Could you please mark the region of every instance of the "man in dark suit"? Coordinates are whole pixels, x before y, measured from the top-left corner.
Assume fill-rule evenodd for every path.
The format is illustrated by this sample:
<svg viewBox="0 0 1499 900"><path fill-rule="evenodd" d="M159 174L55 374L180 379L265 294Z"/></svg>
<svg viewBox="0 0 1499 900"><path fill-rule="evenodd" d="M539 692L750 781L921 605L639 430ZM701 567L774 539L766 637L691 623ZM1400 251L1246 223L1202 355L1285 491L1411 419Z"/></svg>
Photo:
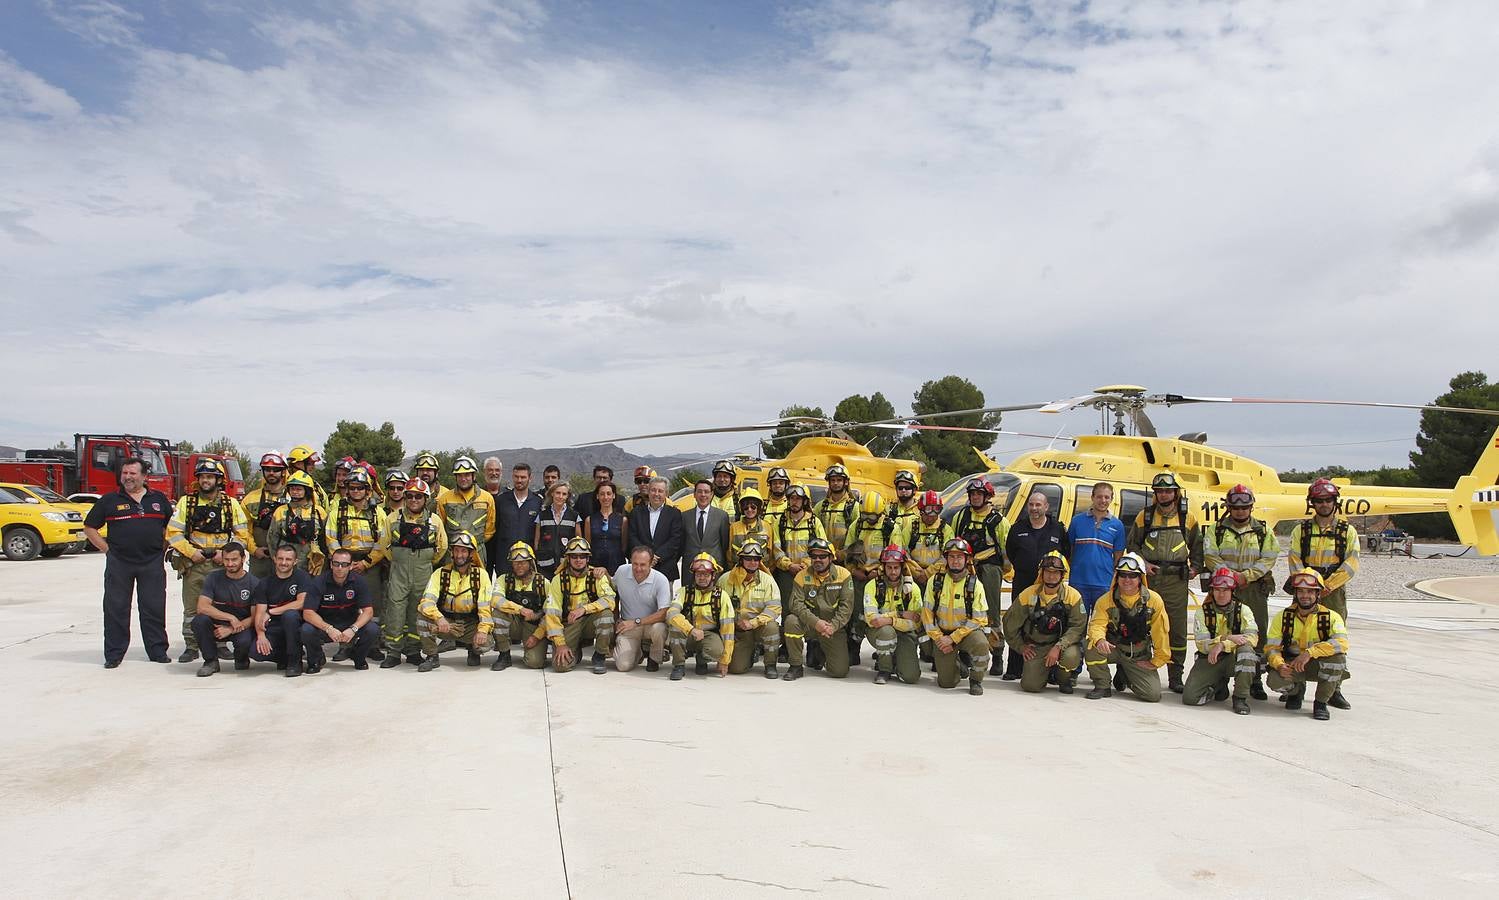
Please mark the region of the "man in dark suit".
<svg viewBox="0 0 1499 900"><path fill-rule="evenodd" d="M729 545L730 520L727 513L711 504L714 497L712 482L700 479L694 486L694 498L697 504L682 515L684 535L682 559L690 564L700 552L705 552L717 560L721 568L727 568L726 562Z"/></svg>
<svg viewBox="0 0 1499 900"><path fill-rule="evenodd" d="M637 505L630 515L630 544L632 549L637 546L646 546L652 549L654 556L653 568L663 574L668 580L675 581L679 576L679 563L682 553L684 534L682 512L666 504L668 483L665 478L656 477L651 479L647 489L648 503L642 506Z"/></svg>

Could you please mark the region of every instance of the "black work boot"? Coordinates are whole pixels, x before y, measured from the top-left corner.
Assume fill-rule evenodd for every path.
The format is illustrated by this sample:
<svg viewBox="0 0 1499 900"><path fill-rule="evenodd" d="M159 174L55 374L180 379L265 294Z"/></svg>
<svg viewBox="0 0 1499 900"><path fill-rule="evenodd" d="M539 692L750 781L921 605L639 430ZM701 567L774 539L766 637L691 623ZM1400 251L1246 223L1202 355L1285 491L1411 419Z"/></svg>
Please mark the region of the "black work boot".
<svg viewBox="0 0 1499 900"><path fill-rule="evenodd" d="M340 644L338 649L332 659L335 662L345 661L350 658L351 648L349 644Z"/></svg>
<svg viewBox="0 0 1499 900"><path fill-rule="evenodd" d="M694 670L695 675L700 676L706 676L709 668L707 660L703 653L699 652L696 656Z"/></svg>
<svg viewBox="0 0 1499 900"><path fill-rule="evenodd" d="M597 674L601 675L606 673L606 663L604 655L598 652L594 652L591 658L593 674Z"/></svg>
<svg viewBox="0 0 1499 900"><path fill-rule="evenodd" d="M508 668L512 665L511 654L508 649L499 652L497 657L490 667L490 671L502 671Z"/></svg>
<svg viewBox="0 0 1499 900"><path fill-rule="evenodd" d="M767 655L765 659L764 676L767 679L774 679L778 677L777 665L774 657Z"/></svg>
<svg viewBox="0 0 1499 900"><path fill-rule="evenodd" d="M1113 692L1109 686L1099 686L1095 685L1084 697L1089 700L1107 698L1112 696Z"/></svg>
<svg viewBox="0 0 1499 900"><path fill-rule="evenodd" d="M685 674L685 665L674 665L668 678L673 681L681 681Z"/></svg>
<svg viewBox="0 0 1499 900"><path fill-rule="evenodd" d="M815 670L820 670L823 665L823 656L824 656L820 642L814 641L806 648L805 661L806 667Z"/></svg>
<svg viewBox="0 0 1499 900"><path fill-rule="evenodd" d="M792 664L781 680L792 681L797 680L804 676L804 670L802 665Z"/></svg>
<svg viewBox="0 0 1499 900"><path fill-rule="evenodd" d="M303 674L303 667L301 661L288 663L284 673L284 677L297 677Z"/></svg>
<svg viewBox="0 0 1499 900"><path fill-rule="evenodd" d="M1315 720L1326 721L1330 719L1330 713L1328 707L1328 702L1318 701L1314 700L1312 718Z"/></svg>
<svg viewBox="0 0 1499 900"><path fill-rule="evenodd" d="M1002 677L1004 674L1004 659L1002 649L997 647L991 658L991 662L988 671L989 675Z"/></svg>
<svg viewBox="0 0 1499 900"><path fill-rule="evenodd" d="M1184 686L1182 678L1182 665L1177 663L1168 663L1168 687L1170 691L1180 694L1184 692Z"/></svg>
<svg viewBox="0 0 1499 900"><path fill-rule="evenodd" d="M231 661L234 657L234 652L225 644L218 644L216 650L217 659L224 661Z"/></svg>
<svg viewBox="0 0 1499 900"><path fill-rule="evenodd" d="M1073 678L1060 674L1056 674L1058 691L1061 694L1071 695L1075 691Z"/></svg>
<svg viewBox="0 0 1499 900"><path fill-rule="evenodd" d="M1304 686L1286 695L1285 702L1285 707L1287 711L1295 711L1301 709L1303 702Z"/></svg>
<svg viewBox="0 0 1499 900"><path fill-rule="evenodd" d="M188 663L197 660L199 656L198 650L190 647L185 649L179 656L177 660L178 663Z"/></svg>
<svg viewBox="0 0 1499 900"><path fill-rule="evenodd" d="M875 684L886 684L888 681L888 677L886 672L880 670L876 670L873 680Z"/></svg>
<svg viewBox="0 0 1499 900"><path fill-rule="evenodd" d="M974 696L978 696L984 694L984 688L982 682L977 679L971 679L969 684L968 693Z"/></svg>
<svg viewBox="0 0 1499 900"><path fill-rule="evenodd" d="M380 662L379 669L385 669L393 668L400 665L402 661L400 654L396 653L390 653L385 655L384 659Z"/></svg>
<svg viewBox="0 0 1499 900"><path fill-rule="evenodd" d="M366 660L377 661L383 661L386 654L378 647L371 649L366 655Z"/></svg>
<svg viewBox="0 0 1499 900"><path fill-rule="evenodd" d="M1233 712L1239 715L1249 715L1251 711L1248 700L1243 698L1233 698L1232 705Z"/></svg>
<svg viewBox="0 0 1499 900"><path fill-rule="evenodd" d="M1250 695L1253 699L1263 701L1268 699L1267 694L1263 685L1261 675L1256 673L1251 683L1250 690Z"/></svg>
<svg viewBox="0 0 1499 900"><path fill-rule="evenodd" d="M467 666L472 667L477 667L481 665L482 655L480 651L470 649L467 653Z"/></svg>
<svg viewBox="0 0 1499 900"><path fill-rule="evenodd" d="M215 658L205 661L200 667L197 672L197 677L207 677L220 672L220 667L219 660Z"/></svg>
<svg viewBox="0 0 1499 900"><path fill-rule="evenodd" d="M425 657L417 667L419 672L429 672L440 667L440 659L438 654L435 653Z"/></svg>
<svg viewBox="0 0 1499 900"><path fill-rule="evenodd" d="M645 668L647 672L657 672L660 668L660 664L654 657L647 657Z"/></svg>
<svg viewBox="0 0 1499 900"><path fill-rule="evenodd" d="M1351 705L1342 694L1339 687L1333 694L1329 700L1327 705L1343 710L1347 710L1351 709Z"/></svg>
<svg viewBox="0 0 1499 900"><path fill-rule="evenodd" d="M248 669L250 665L250 658L248 652L242 654L236 653L234 661L234 669L242 671Z"/></svg>
<svg viewBox="0 0 1499 900"><path fill-rule="evenodd" d="M1127 686L1127 682L1122 664L1116 665L1112 681L1113 690L1123 693Z"/></svg>

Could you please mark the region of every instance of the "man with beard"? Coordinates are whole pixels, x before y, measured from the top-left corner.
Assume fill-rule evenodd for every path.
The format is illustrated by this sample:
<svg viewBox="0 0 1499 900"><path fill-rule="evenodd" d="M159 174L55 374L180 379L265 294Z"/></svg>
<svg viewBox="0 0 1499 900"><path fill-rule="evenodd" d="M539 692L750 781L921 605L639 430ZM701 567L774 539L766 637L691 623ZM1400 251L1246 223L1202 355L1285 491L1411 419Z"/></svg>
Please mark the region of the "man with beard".
<svg viewBox="0 0 1499 900"><path fill-rule="evenodd" d="M374 598L370 595L367 582L352 571L352 561L347 551L337 551L333 556L329 570L314 582L302 607L301 639L308 655L306 670L309 675L319 672L325 664L324 643L336 643L343 649L334 659L352 658L355 670L368 670L368 656L380 639L380 630L374 623ZM385 659L399 660L399 654L392 649Z"/></svg>
<svg viewBox="0 0 1499 900"><path fill-rule="evenodd" d="M258 578L267 576L272 568L269 529L279 508L287 502L286 487L287 463L281 455L276 453L266 453L261 457L260 466L263 484L245 495L241 503L250 521L255 550L250 554L249 571Z"/></svg>
<svg viewBox="0 0 1499 900"><path fill-rule="evenodd" d="M1088 621L1079 592L1066 583L1069 565L1061 552L1054 550L1043 555L1037 564L1038 580L1023 590L1004 615L1004 630L1010 649L1021 658L1018 674L1023 692L1040 693L1054 674L1059 693L1072 694L1082 658L1080 647Z"/></svg>
<svg viewBox="0 0 1499 900"><path fill-rule="evenodd" d="M920 676L918 653L922 603L921 590L905 573L906 552L896 544L890 544L879 554L879 573L866 584L862 598L863 618L874 654L876 672L873 683L885 684L893 673L905 684L916 684Z"/></svg>
<svg viewBox="0 0 1499 900"><path fill-rule="evenodd" d="M612 583L607 576L595 574L591 568L591 546L585 539L574 537L566 546L564 563L550 583L546 612L547 638L553 642L553 668L560 673L569 671L576 665L585 638L591 638L594 646L591 662L593 674L606 673L606 656L612 645L615 605L615 595Z"/></svg>
<svg viewBox="0 0 1499 900"><path fill-rule="evenodd" d="M254 544L248 519L239 503L227 495L223 489L226 478L222 465L213 459L200 459L195 468L196 485L180 498L167 525L166 538L174 553L172 563L182 580L183 634L187 646L178 659L179 663L190 662L198 658L199 648L192 627L204 581L209 573L222 566L218 553L231 541L253 550ZM206 647L203 654L206 660L218 652L222 659L232 657L227 649L220 651L215 647Z"/></svg>
<svg viewBox="0 0 1499 900"><path fill-rule="evenodd" d="M426 482L419 478L405 482L401 507L388 521L391 534L389 554L390 564L385 603L381 622L386 651L381 669L398 667L404 652L408 663L419 666L422 661L418 609L434 570L447 554L448 538L440 518L427 508L430 490Z"/></svg>
<svg viewBox="0 0 1499 900"><path fill-rule="evenodd" d="M480 561L476 542L468 532L458 531L449 540L449 562L432 574L418 608L421 619L418 624L424 658L418 667L418 672L428 672L440 667L439 644L443 639L468 647L467 663L471 668L480 665L483 651L489 643L493 622L489 579Z"/></svg>
<svg viewBox="0 0 1499 900"><path fill-rule="evenodd" d="M236 670L248 669L255 639L254 620L254 594L258 579L245 569L245 548L237 542L230 542L219 552L223 562L222 568L209 573L205 579L191 626L200 646L216 646L220 641L231 644ZM207 677L221 671L217 655L212 655L199 667L197 677Z"/></svg>
<svg viewBox="0 0 1499 900"><path fill-rule="evenodd" d="M470 534L479 553L477 562L480 567L486 567L485 548L495 532L495 509L493 496L476 484L478 469L471 457L461 456L454 461L452 472L456 487L444 489L438 496L436 508L450 541L459 532Z"/></svg>
<svg viewBox="0 0 1499 900"><path fill-rule="evenodd" d="M491 671L501 671L512 665L511 646L514 641L522 642L524 665L531 669L542 669L546 663L547 633L545 619L545 608L549 593L549 583L537 569L534 551L525 541L515 541L508 550L506 571L496 576L492 584L491 605L495 619L493 635L498 655L491 667Z"/></svg>
<svg viewBox="0 0 1499 900"><path fill-rule="evenodd" d="M711 658L720 678L727 675L735 641L735 612L727 593L716 583L720 568L718 562L708 553L700 553L691 563L688 574L668 611L667 618L672 628L668 641L672 650L673 662L670 680L680 681L685 673L685 658L690 654L696 657L695 672L700 676L707 674Z"/></svg>
<svg viewBox="0 0 1499 900"><path fill-rule="evenodd" d="M1343 678L1349 643L1342 616L1319 601L1325 597L1326 586L1319 571L1308 568L1295 573L1288 580L1294 593L1294 602L1272 619L1270 635L1266 643L1270 689L1281 692L1287 711L1300 710L1308 681L1316 681L1313 719L1325 721L1330 718L1329 705Z"/></svg>
<svg viewBox="0 0 1499 900"><path fill-rule="evenodd" d="M834 564L834 551L830 542L822 538L814 538L807 543L808 568L796 575L784 622L784 628L790 666L782 680L793 681L804 676L806 638L810 636L822 650L827 674L836 678L845 678L849 670L847 626L854 612L855 602L852 577L846 568Z"/></svg>
<svg viewBox="0 0 1499 900"><path fill-rule="evenodd" d="M1255 501L1254 494L1246 485L1236 484L1228 492L1226 498L1227 516L1205 530L1203 539L1205 569L1215 572L1221 568L1228 568L1235 582L1233 597L1236 602L1245 604L1255 618L1254 632L1258 637L1257 652L1262 654L1268 630L1268 598L1274 587L1272 572L1279 554L1279 544L1273 530L1252 514ZM1261 660L1249 685L1249 696L1259 700L1268 699L1259 675L1264 666Z"/></svg>

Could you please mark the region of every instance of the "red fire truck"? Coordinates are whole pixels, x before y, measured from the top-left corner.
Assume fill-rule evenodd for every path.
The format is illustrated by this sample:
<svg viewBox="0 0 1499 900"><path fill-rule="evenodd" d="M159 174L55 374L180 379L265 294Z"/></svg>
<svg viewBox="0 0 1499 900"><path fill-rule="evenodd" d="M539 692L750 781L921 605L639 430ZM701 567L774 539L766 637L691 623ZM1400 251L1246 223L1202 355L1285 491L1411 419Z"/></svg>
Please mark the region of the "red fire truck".
<svg viewBox="0 0 1499 900"><path fill-rule="evenodd" d="M118 465L132 455L146 462L147 486L165 493L174 500L192 483L194 469L199 460L206 458L218 460L226 469L228 495L238 498L244 495L244 475L237 460L219 455L175 451L173 442L160 438L123 434L75 434L75 448L71 450L27 450L22 458L0 460L0 481L40 485L64 496L89 495L96 497L117 488Z"/></svg>

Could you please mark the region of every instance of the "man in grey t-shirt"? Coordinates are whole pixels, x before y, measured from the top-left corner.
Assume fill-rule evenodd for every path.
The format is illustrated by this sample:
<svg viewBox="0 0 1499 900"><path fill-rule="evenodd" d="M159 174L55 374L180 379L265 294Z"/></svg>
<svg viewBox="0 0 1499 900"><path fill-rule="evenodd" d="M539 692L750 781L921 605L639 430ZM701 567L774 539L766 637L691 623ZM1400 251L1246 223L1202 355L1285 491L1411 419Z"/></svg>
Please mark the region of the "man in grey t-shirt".
<svg viewBox="0 0 1499 900"><path fill-rule="evenodd" d="M648 642L650 646L647 671L658 671L666 649L666 615L671 602L670 583L663 574L652 567L654 553L649 546L637 546L632 549L629 563L619 567L612 577L618 600L616 618L613 656L617 669L622 672L632 670L640 659L642 643Z"/></svg>

